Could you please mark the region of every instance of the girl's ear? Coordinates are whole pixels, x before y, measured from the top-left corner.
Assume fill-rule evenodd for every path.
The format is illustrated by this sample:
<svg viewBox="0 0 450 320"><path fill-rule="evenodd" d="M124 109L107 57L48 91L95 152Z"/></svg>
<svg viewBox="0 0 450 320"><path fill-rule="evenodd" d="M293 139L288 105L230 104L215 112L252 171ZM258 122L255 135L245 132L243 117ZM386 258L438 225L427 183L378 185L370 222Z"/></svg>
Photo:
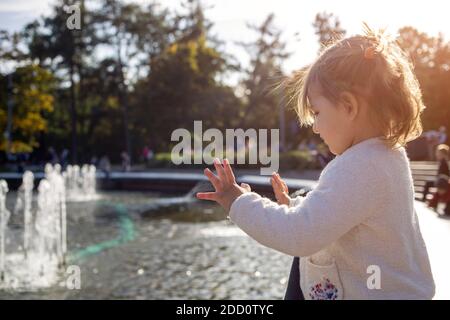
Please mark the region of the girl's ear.
<svg viewBox="0 0 450 320"><path fill-rule="evenodd" d="M344 108L344 110L350 118L351 120L355 119L358 114L360 110L360 105L355 95L347 91L340 93L340 101L342 105Z"/></svg>

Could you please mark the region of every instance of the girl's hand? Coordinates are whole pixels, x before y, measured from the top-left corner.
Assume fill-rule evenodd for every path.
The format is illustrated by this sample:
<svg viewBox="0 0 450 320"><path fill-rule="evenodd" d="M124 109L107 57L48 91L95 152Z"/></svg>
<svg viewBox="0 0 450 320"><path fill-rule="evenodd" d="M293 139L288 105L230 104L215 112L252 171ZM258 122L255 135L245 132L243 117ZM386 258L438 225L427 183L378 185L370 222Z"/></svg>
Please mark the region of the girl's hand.
<svg viewBox="0 0 450 320"><path fill-rule="evenodd" d="M204 172L215 189L215 192L200 192L196 194L197 198L199 199L215 201L221 205L225 210L229 211L231 205L235 199L244 193L251 192L250 186L246 184L237 185L232 169L227 159L224 159L223 166L218 159L214 159L214 165L218 175L213 174L208 168Z"/></svg>
<svg viewBox="0 0 450 320"><path fill-rule="evenodd" d="M286 184L281 178L278 173L273 173L271 178L271 182L274 192L276 198L279 205L286 204L284 205L289 205L291 198L289 197L289 193L288 188Z"/></svg>

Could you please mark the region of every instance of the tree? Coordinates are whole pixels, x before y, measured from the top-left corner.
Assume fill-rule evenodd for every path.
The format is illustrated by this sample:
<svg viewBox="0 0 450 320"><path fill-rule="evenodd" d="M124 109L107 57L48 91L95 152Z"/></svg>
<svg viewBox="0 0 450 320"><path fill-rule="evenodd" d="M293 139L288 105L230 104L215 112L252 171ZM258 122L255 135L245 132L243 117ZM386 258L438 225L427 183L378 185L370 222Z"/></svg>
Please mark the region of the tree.
<svg viewBox="0 0 450 320"><path fill-rule="evenodd" d="M34 64L24 66L20 66L11 74L13 91L11 92L14 107L12 115L11 145L8 145L7 139L2 135L0 142L0 150L10 153L32 152L34 148L38 147L37 135L48 130L46 118L45 114L53 111L53 98L52 93L54 85L52 73ZM7 124L7 96L3 94L0 97L0 128L6 128ZM0 87L2 93L7 91L8 81L8 75L0 75Z"/></svg>
<svg viewBox="0 0 450 320"><path fill-rule="evenodd" d="M334 41L341 38L341 37L345 36L346 32L341 26L339 19L331 13L323 12L321 13L317 13L314 21L313 26L315 30L315 34L318 36L320 46L319 53L322 48L327 46Z"/></svg>
<svg viewBox="0 0 450 320"><path fill-rule="evenodd" d="M103 43L110 47L115 54L109 58L116 62L115 70L118 77L117 82L118 101L122 111L123 126L124 148L131 157L133 153L131 143L130 130L132 130L132 121L130 121L130 111L129 92L132 86L131 79L138 74L136 72L134 76L130 70L133 68L138 69L143 66L142 59L148 66L148 61L158 54L166 46L167 40L167 33L169 29L166 19L167 11L163 10L159 12L156 4L151 4L145 9L134 3L126 3L116 0L104 0L102 8L98 13L96 19L96 23L99 24L98 31Z"/></svg>
<svg viewBox="0 0 450 320"><path fill-rule="evenodd" d="M286 52L285 48L286 44L281 40L281 32L274 26L274 15L270 14L260 26L247 25L247 26L258 34L256 41L251 43L238 43L245 48L250 56L250 65L246 72L245 77L241 84L243 86L245 95L245 109L241 118L240 127L265 128L274 128L278 127L278 107L280 102L277 96L270 94L272 90L278 83L282 77L281 64L291 54Z"/></svg>
<svg viewBox="0 0 450 320"><path fill-rule="evenodd" d="M171 132L177 128L192 128L194 120L202 120L205 127L225 128L233 118L237 118L240 102L236 97L232 89L219 81L219 76L231 68L225 56L219 51L217 41L208 34L210 23L205 19L202 6L196 1L190 1L186 7L189 11L175 19L178 27L174 35L174 39L160 55L151 58L149 68L150 72L146 78L138 82L134 91L133 116L136 121L135 127L144 143L150 139L156 150L167 151L169 147Z"/></svg>
<svg viewBox="0 0 450 320"><path fill-rule="evenodd" d="M400 46L409 56L414 66L415 72L420 83L426 108L423 114L422 118L425 130L435 129L443 125L450 129L450 103L450 93L448 89L450 86L450 44L444 41L443 35L432 37L411 27L404 27L399 30L397 41Z"/></svg>
<svg viewBox="0 0 450 320"><path fill-rule="evenodd" d="M73 162L77 162L78 148L78 106L80 102L80 94L78 85L83 79L82 70L84 57L92 53L93 44L88 41L95 42L95 37L92 30L84 0L80 2L72 0L59 0L53 5L52 14L40 20L35 21L25 27L23 34L29 50L29 55L31 59L36 59L40 65L54 70L54 74L58 76L63 82L67 81L69 85L70 98L69 105L71 144L71 154ZM69 15L64 11L65 6L79 5L82 22L81 29L69 29L66 23Z"/></svg>

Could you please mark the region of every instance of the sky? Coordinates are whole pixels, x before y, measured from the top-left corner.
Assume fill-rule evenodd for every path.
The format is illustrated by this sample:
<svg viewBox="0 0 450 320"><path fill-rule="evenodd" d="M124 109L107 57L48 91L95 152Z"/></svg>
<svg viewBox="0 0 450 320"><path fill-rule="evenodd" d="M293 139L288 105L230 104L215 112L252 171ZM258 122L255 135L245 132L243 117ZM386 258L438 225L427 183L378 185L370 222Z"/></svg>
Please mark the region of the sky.
<svg viewBox="0 0 450 320"><path fill-rule="evenodd" d="M207 7L205 16L214 23L212 32L225 42L225 50L233 55L245 66L248 62L248 56L243 49L236 45L235 41L251 41L255 39L255 33L247 28L247 23L260 25L270 12L275 14L275 24L283 33L282 39L286 41L288 51L292 53L290 57L283 65L283 69L287 72L297 69L312 61L316 56L318 48L317 40L312 25L316 13L325 11L336 15L340 20L343 28L347 31L348 36L362 31L362 22L367 22L369 26L386 28L390 33L395 34L400 27L410 25L430 35L437 35L441 32L448 41L450 37L450 1L444 0L429 0L425 1L411 0L379 0L375 1L353 0L251 0L203 0L203 4ZM55 0L0 0L0 29L6 29L10 31L20 30L25 24L40 16L49 12L50 4ZM158 0L163 6L176 9L180 7L180 0ZM133 2L144 4L151 0L134 0Z"/></svg>

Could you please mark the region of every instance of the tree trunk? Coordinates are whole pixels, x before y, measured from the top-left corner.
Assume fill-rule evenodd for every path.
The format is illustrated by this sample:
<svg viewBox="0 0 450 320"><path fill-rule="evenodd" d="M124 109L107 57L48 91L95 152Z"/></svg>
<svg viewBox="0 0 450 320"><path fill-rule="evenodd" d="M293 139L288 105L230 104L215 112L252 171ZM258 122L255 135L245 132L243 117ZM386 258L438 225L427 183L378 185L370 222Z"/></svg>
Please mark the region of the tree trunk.
<svg viewBox="0 0 450 320"><path fill-rule="evenodd" d="M75 92L74 69L74 64L71 60L70 67L70 84L71 82L70 91L70 110L71 132L71 157L73 164L77 164L77 152L78 148L77 141L77 121L76 98Z"/></svg>
<svg viewBox="0 0 450 320"><path fill-rule="evenodd" d="M121 47L119 43L117 53L118 51L118 62L120 82L119 89L119 94L122 108L123 116L123 122L125 151L127 152L130 160L130 164L132 163L131 144L129 130L129 112L127 92L123 70L123 66L121 58Z"/></svg>

